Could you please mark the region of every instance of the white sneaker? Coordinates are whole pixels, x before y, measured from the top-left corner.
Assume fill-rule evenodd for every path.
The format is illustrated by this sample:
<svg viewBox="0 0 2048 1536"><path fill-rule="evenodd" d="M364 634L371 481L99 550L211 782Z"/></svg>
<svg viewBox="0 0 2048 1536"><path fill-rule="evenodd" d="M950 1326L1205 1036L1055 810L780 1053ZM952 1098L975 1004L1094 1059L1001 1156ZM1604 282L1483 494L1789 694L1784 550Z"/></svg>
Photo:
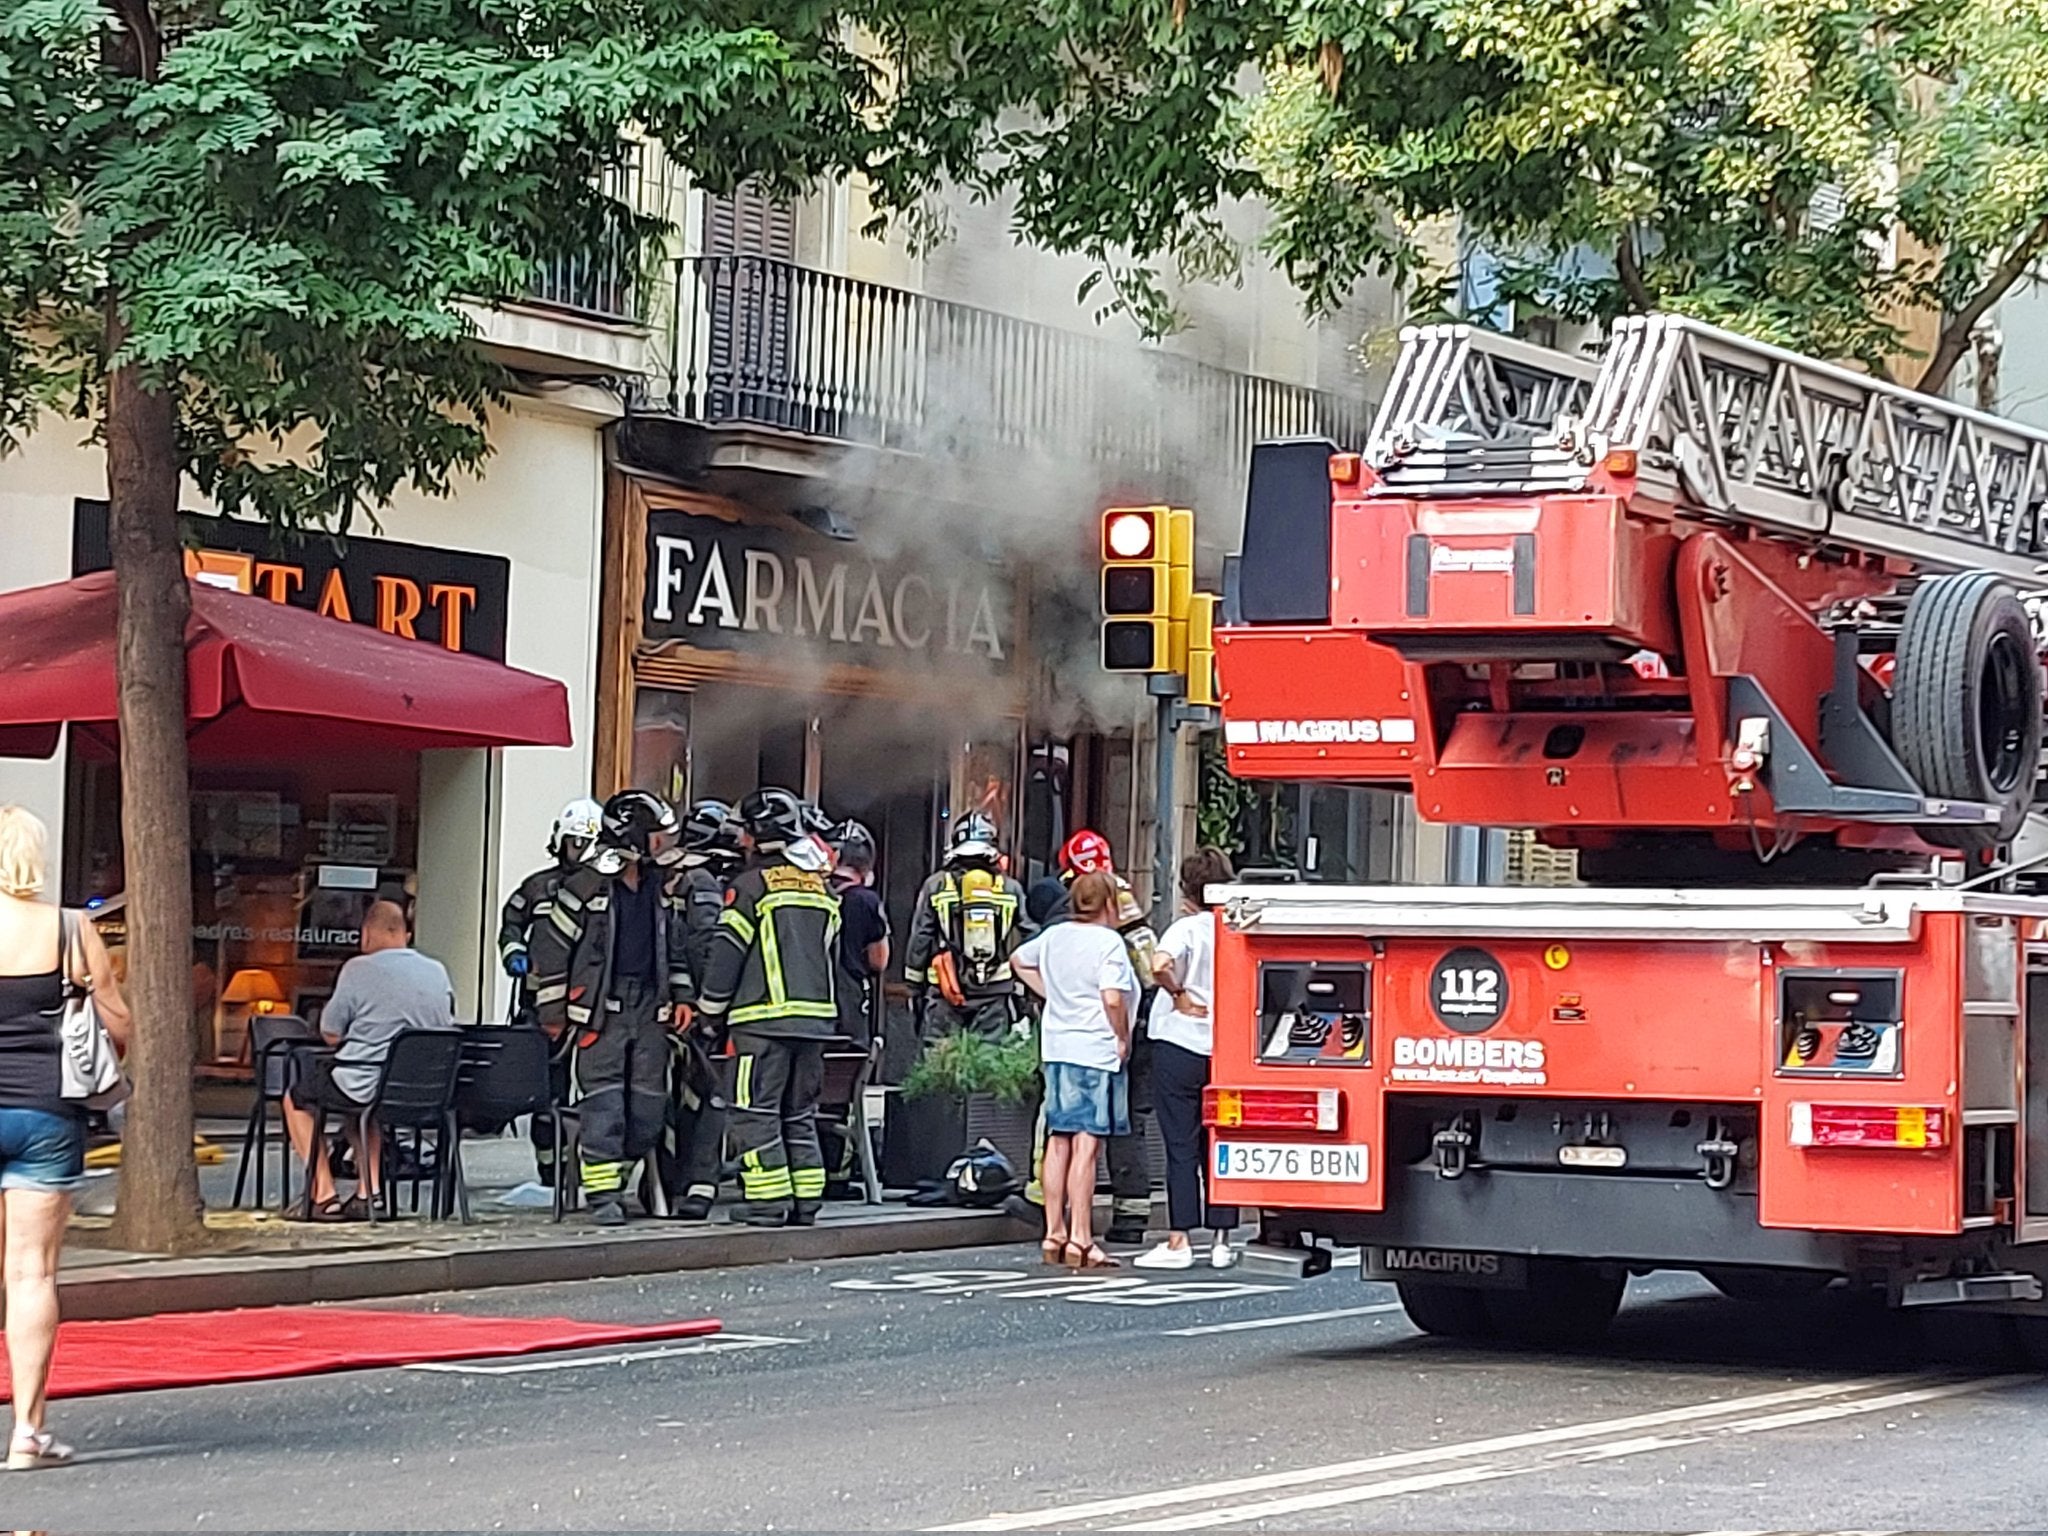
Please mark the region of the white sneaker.
<svg viewBox="0 0 2048 1536"><path fill-rule="evenodd" d="M1219 1270L1231 1268L1237 1263L1238 1255L1226 1240L1219 1239L1212 1248L1209 1261L1212 1268Z"/></svg>
<svg viewBox="0 0 2048 1536"><path fill-rule="evenodd" d="M1141 1269L1164 1270L1185 1270L1191 1268L1195 1262L1192 1247L1185 1245L1176 1248L1163 1240L1156 1246L1132 1260L1133 1267Z"/></svg>

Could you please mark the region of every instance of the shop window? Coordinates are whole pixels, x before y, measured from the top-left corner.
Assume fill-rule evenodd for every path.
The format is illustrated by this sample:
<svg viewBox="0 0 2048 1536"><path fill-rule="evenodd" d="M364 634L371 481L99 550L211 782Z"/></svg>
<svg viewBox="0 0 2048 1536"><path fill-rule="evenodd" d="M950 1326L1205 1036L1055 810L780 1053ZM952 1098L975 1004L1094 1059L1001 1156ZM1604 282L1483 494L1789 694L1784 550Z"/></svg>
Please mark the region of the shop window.
<svg viewBox="0 0 2048 1536"><path fill-rule="evenodd" d="M193 927L191 1020L195 1058L204 1072L233 1076L247 1071L248 1021L259 1012L286 1011L315 1020L343 962L358 952L363 915L375 899L397 900L411 917L416 884L420 779L418 754L389 753L257 766L194 764L192 774ZM75 749L67 867L72 873L70 898L117 908L125 885L118 768Z"/></svg>

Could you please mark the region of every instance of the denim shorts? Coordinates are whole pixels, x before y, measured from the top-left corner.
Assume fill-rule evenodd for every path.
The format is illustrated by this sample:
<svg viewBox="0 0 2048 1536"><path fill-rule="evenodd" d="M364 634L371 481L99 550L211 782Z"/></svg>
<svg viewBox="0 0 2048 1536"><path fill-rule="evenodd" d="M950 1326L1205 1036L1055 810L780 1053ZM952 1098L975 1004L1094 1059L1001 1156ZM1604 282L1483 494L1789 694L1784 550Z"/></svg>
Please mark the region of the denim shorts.
<svg viewBox="0 0 2048 1536"><path fill-rule="evenodd" d="M83 1121L77 1115L32 1108L0 1108L0 1190L24 1190L60 1194L73 1193L83 1181L85 1142Z"/></svg>
<svg viewBox="0 0 2048 1536"><path fill-rule="evenodd" d="M1128 1074L1062 1062L1045 1062L1045 1121L1047 1134L1126 1135L1130 1131Z"/></svg>

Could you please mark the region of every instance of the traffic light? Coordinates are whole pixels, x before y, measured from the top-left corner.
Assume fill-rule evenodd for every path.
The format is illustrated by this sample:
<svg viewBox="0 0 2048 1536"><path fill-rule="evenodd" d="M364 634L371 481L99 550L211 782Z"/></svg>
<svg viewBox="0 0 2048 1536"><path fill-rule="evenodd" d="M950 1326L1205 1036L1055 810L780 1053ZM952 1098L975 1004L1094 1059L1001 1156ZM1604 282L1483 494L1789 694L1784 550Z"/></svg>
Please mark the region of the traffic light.
<svg viewBox="0 0 2048 1536"><path fill-rule="evenodd" d="M1176 670L1176 638L1184 650L1186 601L1192 582L1192 511L1159 506L1110 508L1103 512L1101 534L1102 665L1107 672L1156 673Z"/></svg>
<svg viewBox="0 0 2048 1536"><path fill-rule="evenodd" d="M1215 707L1218 703L1213 630L1220 597L1211 593L1193 593L1187 611L1186 702L1192 706Z"/></svg>

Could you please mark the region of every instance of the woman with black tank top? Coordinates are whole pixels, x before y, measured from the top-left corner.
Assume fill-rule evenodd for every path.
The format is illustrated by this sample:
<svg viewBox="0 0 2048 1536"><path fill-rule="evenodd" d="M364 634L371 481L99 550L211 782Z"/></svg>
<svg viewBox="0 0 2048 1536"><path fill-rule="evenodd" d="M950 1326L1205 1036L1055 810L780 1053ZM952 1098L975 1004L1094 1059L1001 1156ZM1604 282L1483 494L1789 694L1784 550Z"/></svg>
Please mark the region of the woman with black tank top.
<svg viewBox="0 0 2048 1536"><path fill-rule="evenodd" d="M74 1453L44 1429L45 1392L58 1323L57 1264L73 1194L83 1176L84 1126L77 1106L62 1099L60 1024L66 976L91 991L98 1013L118 1046L126 1048L129 1018L106 950L91 922L79 920L70 955L63 954L64 915L41 899L47 875L47 832L39 819L17 806L0 807L0 1252L4 1252L6 1323L14 1421L5 1464L12 1471L65 1465Z"/></svg>

